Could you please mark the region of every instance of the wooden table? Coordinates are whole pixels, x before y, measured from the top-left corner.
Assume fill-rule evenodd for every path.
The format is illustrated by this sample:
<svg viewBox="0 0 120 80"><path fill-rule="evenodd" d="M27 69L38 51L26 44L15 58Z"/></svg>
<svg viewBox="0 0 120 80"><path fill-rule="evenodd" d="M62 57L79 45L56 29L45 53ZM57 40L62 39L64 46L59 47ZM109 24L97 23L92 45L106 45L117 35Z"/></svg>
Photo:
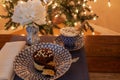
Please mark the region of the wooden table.
<svg viewBox="0 0 120 80"><path fill-rule="evenodd" d="M77 62L72 64L69 70L69 71L66 72L65 75L64 75L58 79L56 80L89 80L88 70L86 60L84 47L83 46L80 50L69 52L71 53L73 58L78 57L80 58ZM13 41L25 40L27 39L23 36L8 35L0 35L0 48L6 43L4 42ZM54 36L42 36L41 39L41 43L42 41L45 42L53 42L55 38ZM23 80L20 78L16 75L15 74L14 80Z"/></svg>

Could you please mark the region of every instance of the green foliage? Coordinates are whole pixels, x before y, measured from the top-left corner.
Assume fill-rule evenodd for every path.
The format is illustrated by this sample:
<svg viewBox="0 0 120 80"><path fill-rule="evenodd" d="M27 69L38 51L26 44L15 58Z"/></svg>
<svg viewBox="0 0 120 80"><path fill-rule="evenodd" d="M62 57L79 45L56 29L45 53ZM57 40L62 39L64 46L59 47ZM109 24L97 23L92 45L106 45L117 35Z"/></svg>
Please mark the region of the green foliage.
<svg viewBox="0 0 120 80"><path fill-rule="evenodd" d="M17 28L20 24L13 22L12 21L11 17L12 17L14 9L14 7L17 3L18 0L9 0L11 1L2 0L2 2L5 7L4 7L7 13L7 15L0 15L1 18L8 19L8 20L4 26L5 26L5 30L11 29L9 28L12 27Z"/></svg>
<svg viewBox="0 0 120 80"><path fill-rule="evenodd" d="M91 1L95 1L93 0L85 0L87 1L83 0L53 0L52 4L48 5L48 18L52 21L53 16L59 15L60 17L63 13L66 17L66 18L64 22L62 22L68 26L74 26L75 21L76 22L79 22L83 25L81 26L80 27L80 31L87 31L87 29L90 29L91 31L95 31L94 30L90 24L88 22L89 20L93 20L93 18L97 18L98 16L95 14L90 12L92 11L89 7L88 2ZM84 13L86 12L87 14Z"/></svg>
<svg viewBox="0 0 120 80"><path fill-rule="evenodd" d="M54 25L50 24L52 25L46 24L40 25L36 24L39 28L40 33L43 35L49 34L53 34L53 28L60 29L58 26Z"/></svg>
<svg viewBox="0 0 120 80"><path fill-rule="evenodd" d="M94 17L98 18L97 17L99 16L95 15L97 14L91 13L90 14L91 10L89 7L88 2L91 1L95 1L93 0L85 0L87 1L83 0L53 0L53 2L47 6L47 13L48 13L46 18L47 24L42 25L38 25L39 27L40 33L43 34L53 34L53 28L61 29L53 22L53 18L57 15L60 16L64 14L66 17L65 21L63 23L68 26L74 26L75 21L76 22L80 22L82 25L81 24L80 29L81 33L83 31L87 31L87 29L90 29L91 31L95 31L94 30L90 24L88 22L89 20L93 20ZM12 0L8 1L4 0L2 1L5 6L6 7L4 7L7 13L7 15L0 15L1 18L9 19L7 23L6 21L5 28L7 30L11 28L9 27L13 27L15 28L19 27L20 24L13 22L12 21L11 17L12 17L14 10L15 5L16 5L19 0ZM41 0L43 4L45 4L44 1L45 0ZM87 14L84 14L84 12L87 12ZM22 1L26 1L28 0L24 0ZM85 4L85 6L82 5ZM56 6L54 5L57 4ZM76 18L75 16L76 14Z"/></svg>

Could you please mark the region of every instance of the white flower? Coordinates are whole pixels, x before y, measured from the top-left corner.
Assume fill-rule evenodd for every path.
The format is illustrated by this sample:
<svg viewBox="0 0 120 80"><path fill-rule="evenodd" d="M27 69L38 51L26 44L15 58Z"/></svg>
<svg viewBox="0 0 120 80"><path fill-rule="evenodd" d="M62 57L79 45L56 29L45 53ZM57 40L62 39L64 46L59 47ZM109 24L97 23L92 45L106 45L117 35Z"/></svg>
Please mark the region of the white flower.
<svg viewBox="0 0 120 80"><path fill-rule="evenodd" d="M25 25L30 23L33 22L34 22L40 25L43 24L47 23L46 22L46 10L45 6L43 6L41 2L39 1L41 0L29 0L26 2L21 2L23 3L19 2L17 2L19 3L15 6L14 11L12 18L12 21L18 23L22 24L20 25Z"/></svg>

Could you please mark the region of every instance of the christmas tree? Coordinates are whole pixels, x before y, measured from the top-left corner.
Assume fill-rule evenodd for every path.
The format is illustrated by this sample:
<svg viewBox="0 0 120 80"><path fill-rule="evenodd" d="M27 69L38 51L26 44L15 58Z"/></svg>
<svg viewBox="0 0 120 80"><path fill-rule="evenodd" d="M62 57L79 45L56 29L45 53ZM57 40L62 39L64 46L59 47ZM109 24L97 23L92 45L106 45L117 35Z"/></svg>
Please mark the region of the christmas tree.
<svg viewBox="0 0 120 80"><path fill-rule="evenodd" d="M2 0L2 5L7 13L7 15L0 15L0 18L8 19L8 20L4 26L5 26L5 30L7 30L11 28L11 27L15 27L13 28L15 29L20 26L20 24L13 22L11 18L13 16L14 8L17 3L19 0ZM23 0L25 1L27 0Z"/></svg>
<svg viewBox="0 0 120 80"><path fill-rule="evenodd" d="M66 27L67 26L71 27L78 26L79 29L81 33L88 30L89 28L93 33L94 31L93 27L89 24L89 20L95 20L99 17L94 13L93 12L90 5L88 5L88 2L96 2L96 0L55 0L51 1L48 5L48 16L49 22L52 22L52 25L54 23L52 19L55 18L63 17L64 19L65 20L61 23L64 23ZM110 7L110 0L108 2Z"/></svg>
<svg viewBox="0 0 120 80"><path fill-rule="evenodd" d="M99 17L91 10L91 6L87 4L89 3L87 2L96 2L96 0L41 0L41 1L47 8L47 14L48 12L46 19L47 23L43 25L38 25L39 27L39 29L42 34L53 34L53 28L56 28L60 29L59 28L57 24L55 24L53 19L56 18L61 17L65 19L61 22L63 23L67 26L73 27L75 26L79 26L79 28L80 32L87 31L87 29L89 29L93 32L94 31L93 27L89 24L89 20L95 20ZM7 15L0 15L0 18L7 18L9 19L7 23L6 21L5 28L6 30L11 29L9 28L14 27L14 29L15 29L20 26L20 24L13 22L11 18L13 16L14 8L19 0L2 0L3 4L2 4L7 13ZM108 0L108 5L111 6L110 4L110 0ZM28 0L24 0L22 1L26 1Z"/></svg>

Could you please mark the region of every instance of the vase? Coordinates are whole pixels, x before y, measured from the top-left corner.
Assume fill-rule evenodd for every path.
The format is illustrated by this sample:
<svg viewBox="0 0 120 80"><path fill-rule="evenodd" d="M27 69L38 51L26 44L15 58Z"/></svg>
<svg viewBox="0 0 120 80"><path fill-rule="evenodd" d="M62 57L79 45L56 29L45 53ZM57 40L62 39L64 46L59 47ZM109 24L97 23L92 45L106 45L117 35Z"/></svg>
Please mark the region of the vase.
<svg viewBox="0 0 120 80"><path fill-rule="evenodd" d="M30 24L26 26L27 38L27 44L31 46L31 45L39 43L40 39L39 36L39 27L34 24Z"/></svg>

